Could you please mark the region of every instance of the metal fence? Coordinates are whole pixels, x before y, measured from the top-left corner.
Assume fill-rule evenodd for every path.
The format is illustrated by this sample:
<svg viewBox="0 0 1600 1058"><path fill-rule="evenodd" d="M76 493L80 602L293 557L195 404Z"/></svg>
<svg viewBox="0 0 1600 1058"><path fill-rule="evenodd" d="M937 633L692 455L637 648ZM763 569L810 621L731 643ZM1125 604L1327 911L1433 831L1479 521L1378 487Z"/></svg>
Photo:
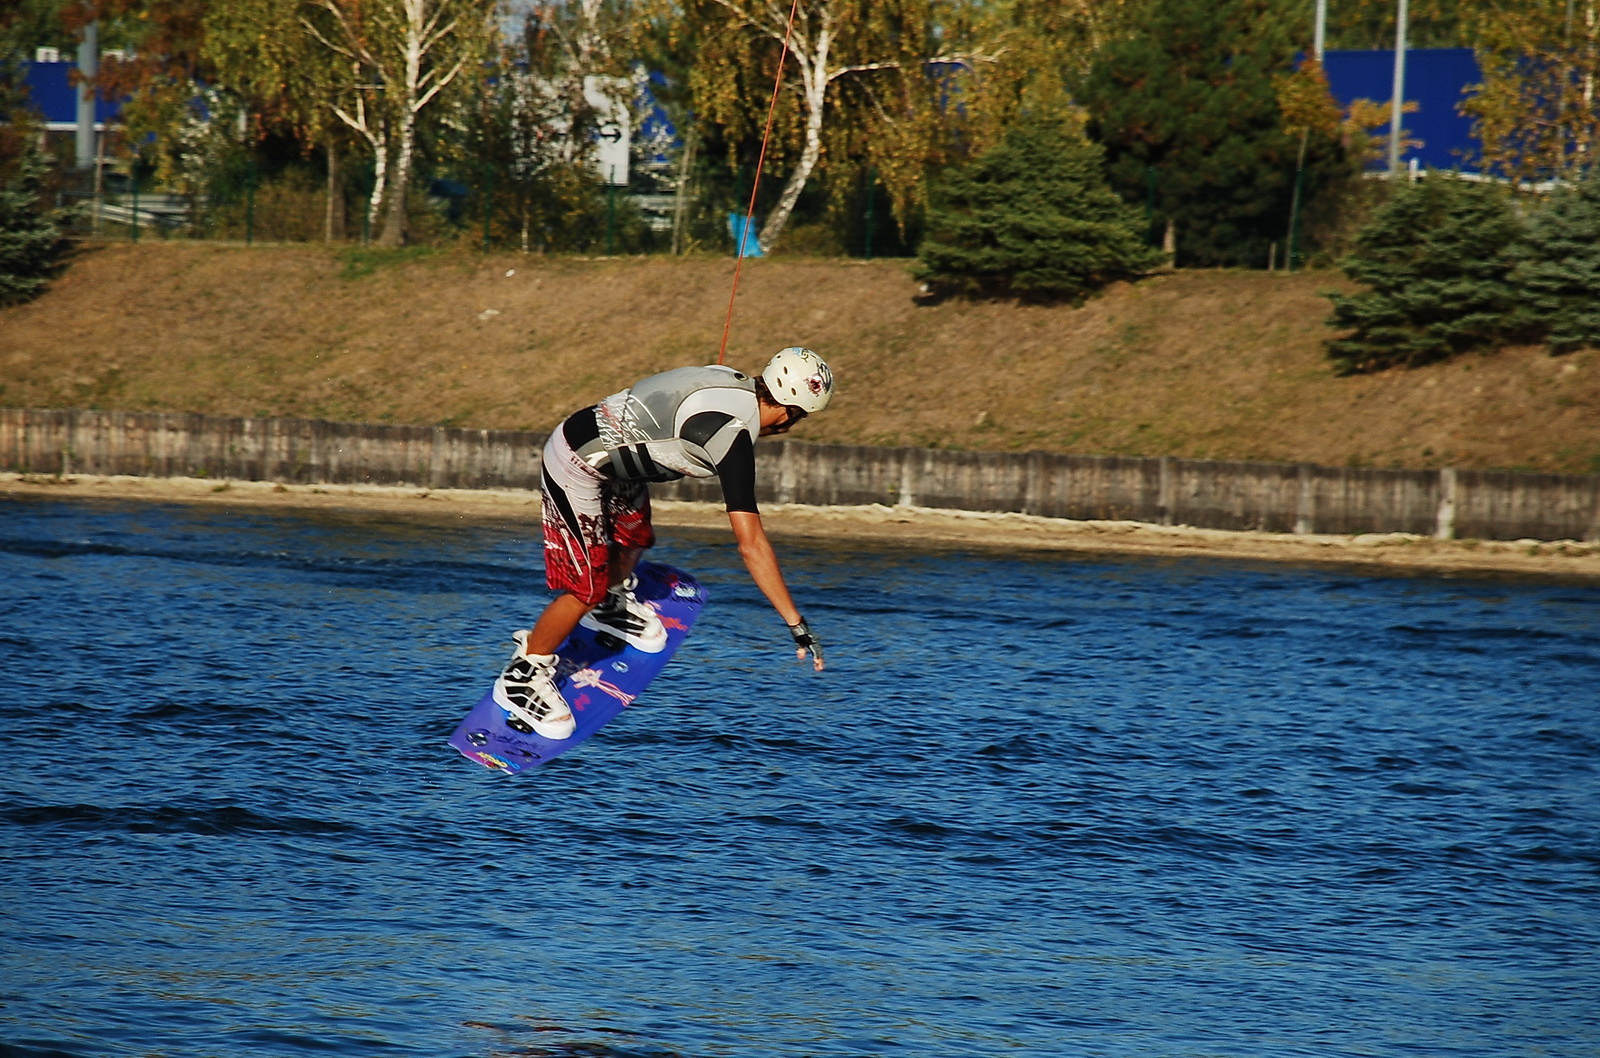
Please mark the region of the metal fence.
<svg viewBox="0 0 1600 1058"><path fill-rule="evenodd" d="M420 180L407 199L408 242L423 244L462 243L485 249L620 254L706 252L733 254L749 177L716 183L690 180L680 191L678 173L640 170L632 186L572 182L538 191L516 186L486 166L466 169ZM250 243L314 242L367 243L380 237L388 206L370 214L371 172L356 170L335 181L308 163L270 168L241 163L224 175L210 174L203 189L183 189L156 181L146 170L107 161L98 172L71 172L58 196L60 204L73 207L73 226L78 233L113 240L207 239ZM908 253L909 245L869 173L845 207L831 207L826 216L801 213L793 217L782 242L786 253L870 258Z"/></svg>

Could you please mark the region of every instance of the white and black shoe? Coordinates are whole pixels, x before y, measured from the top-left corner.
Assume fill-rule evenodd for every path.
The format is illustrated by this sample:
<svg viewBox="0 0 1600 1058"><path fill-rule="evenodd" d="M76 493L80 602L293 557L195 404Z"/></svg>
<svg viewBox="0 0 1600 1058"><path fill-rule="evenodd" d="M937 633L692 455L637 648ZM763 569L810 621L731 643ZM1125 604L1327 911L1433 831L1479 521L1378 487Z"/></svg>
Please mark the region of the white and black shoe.
<svg viewBox="0 0 1600 1058"><path fill-rule="evenodd" d="M530 655L525 652L528 631L524 630L512 634L517 646L511 659L494 684L492 694L496 703L510 714L509 726L525 733L531 732L552 740L562 740L572 736L576 728L575 718L555 683L557 655Z"/></svg>
<svg viewBox="0 0 1600 1058"><path fill-rule="evenodd" d="M611 589L603 600L581 619L580 624L598 633L604 643L606 637L628 644L645 653L658 653L665 649L667 642L667 632L658 614L653 608L637 599L634 594L637 578L631 575L619 585Z"/></svg>

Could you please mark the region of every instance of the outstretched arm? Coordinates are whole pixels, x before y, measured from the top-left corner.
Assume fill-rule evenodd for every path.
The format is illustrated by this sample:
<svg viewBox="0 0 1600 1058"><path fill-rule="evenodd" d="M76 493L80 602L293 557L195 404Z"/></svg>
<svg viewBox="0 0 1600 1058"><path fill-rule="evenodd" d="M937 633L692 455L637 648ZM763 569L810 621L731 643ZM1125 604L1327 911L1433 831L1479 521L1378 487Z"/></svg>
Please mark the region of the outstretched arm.
<svg viewBox="0 0 1600 1058"><path fill-rule="evenodd" d="M791 596L783 577L775 552L765 531L759 512L734 510L727 513L742 559L756 584L791 630L802 623L802 617ZM811 652L814 668L819 671L824 667L820 651L812 648ZM797 657L804 659L808 653L805 645L797 647Z"/></svg>

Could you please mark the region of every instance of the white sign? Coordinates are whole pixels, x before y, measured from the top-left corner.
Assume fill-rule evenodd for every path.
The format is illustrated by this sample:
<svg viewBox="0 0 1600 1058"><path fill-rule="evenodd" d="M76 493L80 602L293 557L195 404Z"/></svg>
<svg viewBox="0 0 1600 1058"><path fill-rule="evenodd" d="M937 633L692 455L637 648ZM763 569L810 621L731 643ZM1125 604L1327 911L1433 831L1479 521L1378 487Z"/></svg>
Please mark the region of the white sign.
<svg viewBox="0 0 1600 1058"><path fill-rule="evenodd" d="M584 80L584 92L587 103L595 110L598 128L595 133L595 163L598 174L605 184L628 185L631 141L631 113L627 102L633 89L627 78L588 76Z"/></svg>

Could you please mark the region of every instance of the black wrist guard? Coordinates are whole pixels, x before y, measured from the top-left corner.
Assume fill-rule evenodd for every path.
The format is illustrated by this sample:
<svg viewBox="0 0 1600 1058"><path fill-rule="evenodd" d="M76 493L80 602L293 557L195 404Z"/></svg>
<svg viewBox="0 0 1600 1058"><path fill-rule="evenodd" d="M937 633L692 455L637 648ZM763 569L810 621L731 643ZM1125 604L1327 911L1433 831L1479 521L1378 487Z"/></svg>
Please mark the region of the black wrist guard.
<svg viewBox="0 0 1600 1058"><path fill-rule="evenodd" d="M820 655L820 647L816 637L809 628L803 617L798 623L788 626L797 648L808 649Z"/></svg>

